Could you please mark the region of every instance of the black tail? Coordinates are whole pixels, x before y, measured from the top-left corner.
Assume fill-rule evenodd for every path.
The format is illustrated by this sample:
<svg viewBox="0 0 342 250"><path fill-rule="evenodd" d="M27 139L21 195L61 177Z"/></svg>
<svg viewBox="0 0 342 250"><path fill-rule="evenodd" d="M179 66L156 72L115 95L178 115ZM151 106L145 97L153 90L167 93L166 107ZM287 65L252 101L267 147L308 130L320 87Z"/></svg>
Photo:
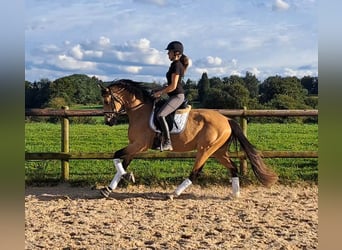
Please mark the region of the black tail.
<svg viewBox="0 0 342 250"><path fill-rule="evenodd" d="M244 135L242 130L238 123L234 120L229 119L228 121L231 127L233 139L237 139L242 147L251 163L253 172L257 178L264 186L269 187L273 185L278 179L278 177L276 173L275 173L270 169L266 166L260 154Z"/></svg>

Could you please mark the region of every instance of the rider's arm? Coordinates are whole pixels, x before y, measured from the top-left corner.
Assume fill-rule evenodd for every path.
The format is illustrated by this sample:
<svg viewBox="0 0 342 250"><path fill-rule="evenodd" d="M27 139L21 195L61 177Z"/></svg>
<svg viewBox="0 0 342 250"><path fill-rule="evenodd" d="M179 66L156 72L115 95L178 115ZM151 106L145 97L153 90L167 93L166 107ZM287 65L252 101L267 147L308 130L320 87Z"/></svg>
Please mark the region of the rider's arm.
<svg viewBox="0 0 342 250"><path fill-rule="evenodd" d="M174 72L171 76L171 80L172 80L171 84L167 86L161 90L160 90L156 92L155 92L154 96L156 97L160 97L161 95L166 94L170 92L171 92L176 89L177 85L180 75L175 73Z"/></svg>
<svg viewBox="0 0 342 250"><path fill-rule="evenodd" d="M163 91L164 93L168 93L174 91L176 89L177 85L180 75L175 73L174 72L171 76L172 81L170 85L166 86L167 87L163 89Z"/></svg>

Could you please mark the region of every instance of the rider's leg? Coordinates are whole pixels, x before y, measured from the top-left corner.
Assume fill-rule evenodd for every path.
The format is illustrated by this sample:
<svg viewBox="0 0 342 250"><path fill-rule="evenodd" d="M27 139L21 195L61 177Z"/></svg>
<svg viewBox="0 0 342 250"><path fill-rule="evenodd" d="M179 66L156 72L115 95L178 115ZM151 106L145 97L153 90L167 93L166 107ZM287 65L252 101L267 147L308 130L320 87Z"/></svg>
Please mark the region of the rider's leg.
<svg viewBox="0 0 342 250"><path fill-rule="evenodd" d="M158 121L161 127L163 139L162 142L161 151L164 151L173 150L170 137L170 133L168 125L166 120L164 116L158 116Z"/></svg>
<svg viewBox="0 0 342 250"><path fill-rule="evenodd" d="M173 150L170 137L170 131L167 123L165 117L176 110L183 102L185 97L184 98L184 94L179 94L169 98L169 99L165 104L160 110L157 116L158 121L161 127L162 133L163 138L161 147L161 151L166 150Z"/></svg>

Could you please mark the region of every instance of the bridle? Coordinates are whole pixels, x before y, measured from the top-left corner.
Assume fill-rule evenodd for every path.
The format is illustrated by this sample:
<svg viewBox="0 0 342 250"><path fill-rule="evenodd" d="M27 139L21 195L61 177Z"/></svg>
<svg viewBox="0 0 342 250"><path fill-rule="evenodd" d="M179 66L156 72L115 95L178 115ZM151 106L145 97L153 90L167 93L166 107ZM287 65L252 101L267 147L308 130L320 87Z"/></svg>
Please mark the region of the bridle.
<svg viewBox="0 0 342 250"><path fill-rule="evenodd" d="M118 116L126 113L124 105L124 103L121 98L117 97L113 92L111 88L108 88L104 86L100 83L98 83L98 85L101 89L103 94L102 95L104 98L109 92L110 98L110 103L111 111L104 111L104 115L106 118L106 124L110 125L111 126L115 124L116 124ZM121 107L118 111L115 104L115 102L119 103L121 106Z"/></svg>
<svg viewBox="0 0 342 250"><path fill-rule="evenodd" d="M111 88L106 87L99 83L98 85L101 87L103 93L110 96L110 103L111 111L104 111L104 114L107 119L106 123L108 123L108 125L113 125L116 123L117 117L123 114L126 114L128 110L129 111L131 110L133 111L138 109L144 105L144 103L141 103L133 107L126 107L125 102L122 98L118 96L113 92ZM116 103L117 103L121 105L120 109L118 111L115 104ZM105 96L104 94L101 96Z"/></svg>
<svg viewBox="0 0 342 250"><path fill-rule="evenodd" d="M111 102L110 103L112 111L107 111L103 113L113 113L117 116L121 115L126 113L126 111L124 107L124 103L121 98L116 97L111 88L109 88L108 87L111 98ZM119 103L121 106L120 110L117 110L116 107L115 102Z"/></svg>

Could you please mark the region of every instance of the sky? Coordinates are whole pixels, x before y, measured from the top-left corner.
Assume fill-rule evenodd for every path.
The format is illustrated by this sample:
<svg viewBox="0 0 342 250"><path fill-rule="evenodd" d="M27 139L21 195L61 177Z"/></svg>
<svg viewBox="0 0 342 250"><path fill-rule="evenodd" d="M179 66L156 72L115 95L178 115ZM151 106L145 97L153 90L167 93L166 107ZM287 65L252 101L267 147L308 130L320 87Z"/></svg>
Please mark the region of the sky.
<svg viewBox="0 0 342 250"><path fill-rule="evenodd" d="M210 77L228 77L232 75L245 76L247 71L253 74L261 81L270 76L318 76L318 0L165 0L84 0L80 1L70 0L25 0L25 79L32 82L46 79L53 80L73 74L84 74L108 81L123 78L139 81L165 83L165 75L170 64L165 48L170 41L178 40L184 44L184 53L192 60L185 78L198 81L204 72Z"/></svg>

